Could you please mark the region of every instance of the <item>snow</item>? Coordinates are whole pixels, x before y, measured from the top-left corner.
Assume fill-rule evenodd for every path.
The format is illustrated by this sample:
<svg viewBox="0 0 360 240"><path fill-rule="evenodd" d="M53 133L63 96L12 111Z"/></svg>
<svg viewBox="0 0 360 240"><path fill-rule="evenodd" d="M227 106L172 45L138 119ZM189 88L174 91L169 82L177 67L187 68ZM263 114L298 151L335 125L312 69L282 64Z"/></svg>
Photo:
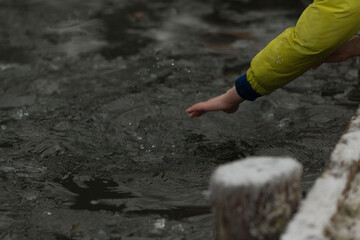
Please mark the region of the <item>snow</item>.
<svg viewBox="0 0 360 240"><path fill-rule="evenodd" d="M345 189L352 180L350 178L351 168L354 164L358 164L360 160L360 107L359 107L350 124L346 132L342 137L332 153L330 160L330 164L324 173L317 179L313 188L308 194L307 198L302 203L300 209L288 226L287 230L281 239L284 240L328 239L325 235L325 229L331 227L331 220L338 211L338 205L344 198L343 194Z"/></svg>
<svg viewBox="0 0 360 240"><path fill-rule="evenodd" d="M350 132L343 135L340 142L337 145L331 156L331 163L340 163L348 165L351 164L360 160L360 131L353 131L355 132Z"/></svg>
<svg viewBox="0 0 360 240"><path fill-rule="evenodd" d="M262 185L276 180L285 176L289 176L294 174L294 170L300 176L302 170L302 166L295 160L289 157L250 157L243 160L240 160L223 165L217 168L212 177L211 180L212 183L220 184L226 186L235 186L251 184L258 185Z"/></svg>
<svg viewBox="0 0 360 240"><path fill-rule="evenodd" d="M325 239L324 232L325 227L329 224L331 217L336 213L339 199L346 186L347 178L347 174L342 174L341 176L329 174L323 174L316 182L313 188L309 193L305 201L301 205L298 213L289 225L285 233L281 238L281 240L298 240L317 239L315 240Z"/></svg>
<svg viewBox="0 0 360 240"><path fill-rule="evenodd" d="M333 152L331 156L331 163L339 163L348 165L358 161L359 163L360 157L360 106L352 119L348 129L346 133L342 136L339 142Z"/></svg>

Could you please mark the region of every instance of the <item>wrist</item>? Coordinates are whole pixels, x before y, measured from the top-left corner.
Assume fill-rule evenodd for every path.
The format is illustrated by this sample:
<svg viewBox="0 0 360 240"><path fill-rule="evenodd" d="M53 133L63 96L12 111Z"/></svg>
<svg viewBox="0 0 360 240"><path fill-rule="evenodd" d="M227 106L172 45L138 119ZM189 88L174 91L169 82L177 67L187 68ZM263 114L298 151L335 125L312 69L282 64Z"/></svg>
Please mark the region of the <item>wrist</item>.
<svg viewBox="0 0 360 240"><path fill-rule="evenodd" d="M235 89L237 93L242 99L246 100L253 101L262 96L262 95L258 93L253 89L251 85L247 79L247 74L243 74L238 78L236 79L235 84Z"/></svg>

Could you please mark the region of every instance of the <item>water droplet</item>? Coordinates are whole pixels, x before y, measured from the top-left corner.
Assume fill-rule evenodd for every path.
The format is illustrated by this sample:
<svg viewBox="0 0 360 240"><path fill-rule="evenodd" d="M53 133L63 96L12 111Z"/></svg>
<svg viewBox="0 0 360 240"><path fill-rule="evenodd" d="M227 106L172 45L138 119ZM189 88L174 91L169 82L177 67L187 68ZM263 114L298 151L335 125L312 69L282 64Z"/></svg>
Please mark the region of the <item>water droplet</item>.
<svg viewBox="0 0 360 240"><path fill-rule="evenodd" d="M51 216L53 214L50 212L44 212L45 215Z"/></svg>
<svg viewBox="0 0 360 240"><path fill-rule="evenodd" d="M141 148L142 150L146 148L145 147L142 143L140 146L140 150Z"/></svg>
<svg viewBox="0 0 360 240"><path fill-rule="evenodd" d="M176 64L172 63L170 64L173 66Z"/></svg>
<svg viewBox="0 0 360 240"><path fill-rule="evenodd" d="M130 125L132 125L131 121L129 124Z"/></svg>
<svg viewBox="0 0 360 240"><path fill-rule="evenodd" d="M138 140L142 140L142 137L140 136L137 137Z"/></svg>
<svg viewBox="0 0 360 240"><path fill-rule="evenodd" d="M90 201L90 203L94 205L95 205L99 203L98 201L94 200Z"/></svg>
<svg viewBox="0 0 360 240"><path fill-rule="evenodd" d="M155 148L155 145L152 145L152 148Z"/></svg>

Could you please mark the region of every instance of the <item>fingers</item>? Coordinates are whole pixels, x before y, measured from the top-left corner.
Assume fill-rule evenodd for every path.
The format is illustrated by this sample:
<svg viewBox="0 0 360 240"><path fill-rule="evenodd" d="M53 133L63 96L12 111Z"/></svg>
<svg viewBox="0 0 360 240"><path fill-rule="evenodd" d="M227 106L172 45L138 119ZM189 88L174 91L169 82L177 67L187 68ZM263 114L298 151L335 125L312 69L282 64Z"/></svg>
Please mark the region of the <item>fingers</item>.
<svg viewBox="0 0 360 240"><path fill-rule="evenodd" d="M206 106L205 102L200 102L185 110L185 111L191 119L192 118L199 117L205 113L207 112L206 107Z"/></svg>
<svg viewBox="0 0 360 240"><path fill-rule="evenodd" d="M190 113L187 115L191 118L199 117L205 113L207 112L204 111L198 111Z"/></svg>
<svg viewBox="0 0 360 240"><path fill-rule="evenodd" d="M191 119L192 118L198 117L200 116L207 112L203 110L202 110L198 103L191 107L185 110L185 111Z"/></svg>
<svg viewBox="0 0 360 240"><path fill-rule="evenodd" d="M204 107L202 106L205 105L201 102L202 103L198 103L189 108L184 111L189 114L193 112L204 111L205 111Z"/></svg>
<svg viewBox="0 0 360 240"><path fill-rule="evenodd" d="M223 111L229 114L234 112L238 109L239 105L237 104L232 104L234 105L229 104L227 105L223 103L221 97L218 96L207 101L198 103L187 109L185 111L191 119L192 118L199 117L204 114L210 111Z"/></svg>

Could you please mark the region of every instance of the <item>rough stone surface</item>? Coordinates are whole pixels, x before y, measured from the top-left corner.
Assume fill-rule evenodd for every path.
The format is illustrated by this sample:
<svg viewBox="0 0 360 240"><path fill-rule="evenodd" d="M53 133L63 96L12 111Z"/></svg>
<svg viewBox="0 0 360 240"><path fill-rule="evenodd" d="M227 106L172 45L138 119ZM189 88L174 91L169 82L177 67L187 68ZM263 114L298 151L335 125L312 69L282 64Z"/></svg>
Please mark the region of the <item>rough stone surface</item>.
<svg viewBox="0 0 360 240"><path fill-rule="evenodd" d="M302 167L299 163L290 158L253 157L227 164L216 169L211 179L210 186L211 197L216 220L216 239L223 240L233 240L240 239L244 240L261 239L277 239L296 210L301 198L300 182Z"/></svg>

